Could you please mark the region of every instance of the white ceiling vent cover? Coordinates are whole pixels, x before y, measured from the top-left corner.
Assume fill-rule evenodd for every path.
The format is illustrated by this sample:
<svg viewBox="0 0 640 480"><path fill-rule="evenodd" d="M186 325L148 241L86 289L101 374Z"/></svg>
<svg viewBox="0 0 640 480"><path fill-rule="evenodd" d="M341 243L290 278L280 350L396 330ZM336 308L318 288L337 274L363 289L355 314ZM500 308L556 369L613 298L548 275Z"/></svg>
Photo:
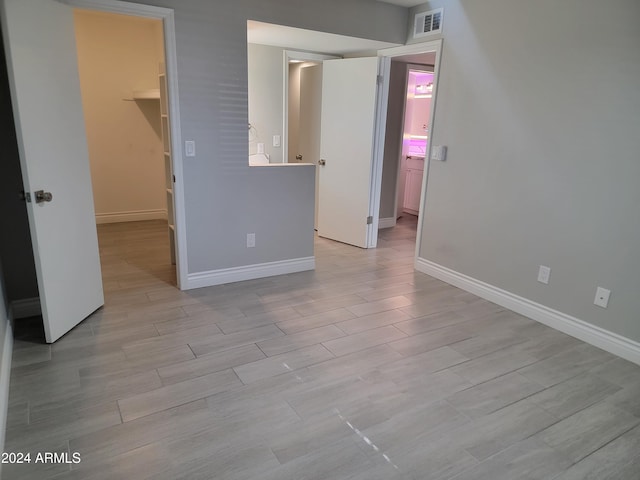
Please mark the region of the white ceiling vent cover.
<svg viewBox="0 0 640 480"><path fill-rule="evenodd" d="M442 32L442 28L443 8L416 14L415 19L414 38L417 38Z"/></svg>

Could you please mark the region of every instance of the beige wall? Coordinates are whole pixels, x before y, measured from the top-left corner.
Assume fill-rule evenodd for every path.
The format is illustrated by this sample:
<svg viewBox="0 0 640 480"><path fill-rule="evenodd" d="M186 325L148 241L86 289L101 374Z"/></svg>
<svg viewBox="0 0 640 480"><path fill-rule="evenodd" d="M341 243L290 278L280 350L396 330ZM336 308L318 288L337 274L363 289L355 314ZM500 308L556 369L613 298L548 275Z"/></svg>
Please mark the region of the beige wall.
<svg viewBox="0 0 640 480"><path fill-rule="evenodd" d="M160 125L159 100L130 101L133 91L158 88L158 65L163 58L161 23L159 21L126 16L75 10L75 20L81 88L89 148L96 215L98 221L151 218L166 215L166 197L164 191L164 169ZM135 216L129 216L133 212L140 212Z"/></svg>

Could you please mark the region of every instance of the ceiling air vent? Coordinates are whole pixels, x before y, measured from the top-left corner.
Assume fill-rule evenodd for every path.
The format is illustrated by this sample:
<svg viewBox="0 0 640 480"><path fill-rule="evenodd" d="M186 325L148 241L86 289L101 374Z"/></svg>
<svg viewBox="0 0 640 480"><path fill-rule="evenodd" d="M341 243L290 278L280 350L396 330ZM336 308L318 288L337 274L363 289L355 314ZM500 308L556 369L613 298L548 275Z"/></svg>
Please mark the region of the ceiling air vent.
<svg viewBox="0 0 640 480"><path fill-rule="evenodd" d="M439 33L442 31L442 24L443 8L416 14L415 21L414 38L422 37L428 35Z"/></svg>

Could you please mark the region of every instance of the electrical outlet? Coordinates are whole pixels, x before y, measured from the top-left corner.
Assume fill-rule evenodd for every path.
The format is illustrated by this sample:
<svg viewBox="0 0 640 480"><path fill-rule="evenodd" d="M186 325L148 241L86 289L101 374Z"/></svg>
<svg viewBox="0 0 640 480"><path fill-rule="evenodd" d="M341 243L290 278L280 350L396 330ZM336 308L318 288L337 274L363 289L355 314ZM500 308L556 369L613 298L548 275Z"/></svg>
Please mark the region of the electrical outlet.
<svg viewBox="0 0 640 480"><path fill-rule="evenodd" d="M551 270L550 268L546 266L540 265L539 267L539 271L537 280L542 283L547 284L549 283L550 274Z"/></svg>
<svg viewBox="0 0 640 480"><path fill-rule="evenodd" d="M247 248L254 248L256 245L256 240L255 233L248 233L247 236L246 242Z"/></svg>
<svg viewBox="0 0 640 480"><path fill-rule="evenodd" d="M265 147L264 143L258 143L257 146L257 153L260 154L264 154L265 152Z"/></svg>
<svg viewBox="0 0 640 480"><path fill-rule="evenodd" d="M594 304L598 306L603 308L607 308L609 299L611 292L610 290L602 288L603 287L598 287L596 293L595 299L594 300Z"/></svg>

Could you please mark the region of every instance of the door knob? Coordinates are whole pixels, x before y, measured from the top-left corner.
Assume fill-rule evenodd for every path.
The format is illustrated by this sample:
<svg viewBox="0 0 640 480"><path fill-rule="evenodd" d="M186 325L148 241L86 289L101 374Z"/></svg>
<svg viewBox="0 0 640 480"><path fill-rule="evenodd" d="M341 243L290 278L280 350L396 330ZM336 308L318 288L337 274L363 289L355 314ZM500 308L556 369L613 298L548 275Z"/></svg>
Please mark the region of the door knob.
<svg viewBox="0 0 640 480"><path fill-rule="evenodd" d="M318 162L319 165L324 166L326 165L326 160L324 159L320 159Z"/></svg>
<svg viewBox="0 0 640 480"><path fill-rule="evenodd" d="M46 192L42 190L41 190L34 192L35 200L36 203L51 202L52 200L52 195L50 192Z"/></svg>

